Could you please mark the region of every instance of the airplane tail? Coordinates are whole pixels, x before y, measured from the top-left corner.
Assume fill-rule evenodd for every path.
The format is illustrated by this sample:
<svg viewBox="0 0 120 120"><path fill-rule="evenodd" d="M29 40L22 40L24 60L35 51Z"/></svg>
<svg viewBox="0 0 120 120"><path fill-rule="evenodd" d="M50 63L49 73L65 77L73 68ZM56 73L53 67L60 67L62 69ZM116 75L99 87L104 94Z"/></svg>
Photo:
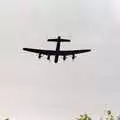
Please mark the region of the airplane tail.
<svg viewBox="0 0 120 120"><path fill-rule="evenodd" d="M58 42L58 40L59 39L48 39L49 42ZM66 39L60 39L59 41L62 42L70 42L70 40Z"/></svg>

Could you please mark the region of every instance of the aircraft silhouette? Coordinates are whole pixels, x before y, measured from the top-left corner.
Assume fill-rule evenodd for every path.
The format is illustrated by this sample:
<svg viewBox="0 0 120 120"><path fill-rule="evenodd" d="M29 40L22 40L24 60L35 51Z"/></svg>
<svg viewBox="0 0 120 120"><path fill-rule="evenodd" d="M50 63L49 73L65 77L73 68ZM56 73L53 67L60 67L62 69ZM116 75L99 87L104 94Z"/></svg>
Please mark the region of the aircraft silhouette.
<svg viewBox="0 0 120 120"><path fill-rule="evenodd" d="M55 56L54 62L57 63L59 58L59 56L63 56L63 60L65 61L66 60L66 56L72 55L72 59L74 60L76 56L75 55L75 54L86 53L84 52L89 52L92 50L90 49L75 50L60 50L60 43L63 42L70 42L70 40L66 39L61 39L61 38L59 35L58 38L54 39L48 39L49 42L57 42L56 49L57 50L49 50L37 49L27 48L23 48L24 51L30 51L28 52L38 53L39 55L38 56L39 60L42 56L43 55L47 55L47 60L50 60L50 56Z"/></svg>

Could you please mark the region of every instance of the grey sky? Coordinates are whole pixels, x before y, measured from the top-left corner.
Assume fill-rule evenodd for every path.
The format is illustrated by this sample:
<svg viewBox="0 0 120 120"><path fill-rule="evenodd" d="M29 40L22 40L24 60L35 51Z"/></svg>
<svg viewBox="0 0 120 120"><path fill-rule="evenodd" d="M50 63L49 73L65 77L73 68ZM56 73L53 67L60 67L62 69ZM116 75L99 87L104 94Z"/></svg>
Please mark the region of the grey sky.
<svg viewBox="0 0 120 120"><path fill-rule="evenodd" d="M40 119L45 120L70 120L74 117L82 113L87 112L93 115L102 115L105 104L108 104L113 111L120 111L120 97L119 93L120 89L119 85L120 73L119 75L120 67L119 43L120 35L119 33L120 29L120 4L119 0L58 0L9 0L0 1L0 54L1 56L0 63L0 113L1 117L8 116L16 120L36 120ZM96 50L91 53L80 55L73 63L70 57L66 62L60 62L59 64L49 63L44 57L42 61L38 60L34 54L24 53L22 50L23 47L30 47L37 48L54 49L55 44L46 42L47 38L56 37L58 34L66 38L72 39L72 43L67 43L62 46L63 49L73 49L92 48Z"/></svg>

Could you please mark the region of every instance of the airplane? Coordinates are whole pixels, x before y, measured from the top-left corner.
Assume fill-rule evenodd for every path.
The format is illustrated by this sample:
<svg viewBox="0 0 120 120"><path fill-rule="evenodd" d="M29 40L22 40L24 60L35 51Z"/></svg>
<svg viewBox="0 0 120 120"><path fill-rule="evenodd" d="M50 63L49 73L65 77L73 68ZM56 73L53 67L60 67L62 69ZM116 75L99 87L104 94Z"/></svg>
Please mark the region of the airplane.
<svg viewBox="0 0 120 120"><path fill-rule="evenodd" d="M46 41L51 42L56 42L57 43L56 48L56 50L49 50L39 49L27 48L23 48L24 51L33 52L34 53L38 53L39 55L38 56L39 60L42 56L42 55L46 55L47 56L47 60L50 60L50 56L55 56L54 62L57 63L58 63L59 57L60 56L62 56L64 61L66 60L66 56L72 55L72 59L74 60L76 56L75 55L75 54L86 53L84 52L89 52L92 50L90 49L75 50L60 50L61 41L62 42L69 42L72 40L66 39L62 39L61 36L57 36L59 37L55 39L49 39Z"/></svg>

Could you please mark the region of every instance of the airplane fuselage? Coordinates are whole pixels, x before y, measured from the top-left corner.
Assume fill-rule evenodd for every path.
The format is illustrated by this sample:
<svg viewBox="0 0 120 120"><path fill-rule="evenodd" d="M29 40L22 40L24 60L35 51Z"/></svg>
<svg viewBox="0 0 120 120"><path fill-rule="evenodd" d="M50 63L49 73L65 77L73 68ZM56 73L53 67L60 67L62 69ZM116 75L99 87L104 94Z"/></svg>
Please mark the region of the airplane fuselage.
<svg viewBox="0 0 120 120"><path fill-rule="evenodd" d="M54 62L57 63L59 58L60 45L60 38L59 36L57 40L56 53Z"/></svg>

